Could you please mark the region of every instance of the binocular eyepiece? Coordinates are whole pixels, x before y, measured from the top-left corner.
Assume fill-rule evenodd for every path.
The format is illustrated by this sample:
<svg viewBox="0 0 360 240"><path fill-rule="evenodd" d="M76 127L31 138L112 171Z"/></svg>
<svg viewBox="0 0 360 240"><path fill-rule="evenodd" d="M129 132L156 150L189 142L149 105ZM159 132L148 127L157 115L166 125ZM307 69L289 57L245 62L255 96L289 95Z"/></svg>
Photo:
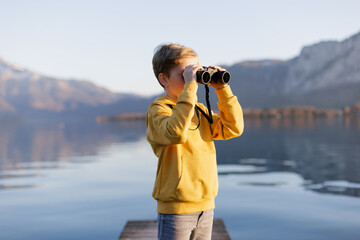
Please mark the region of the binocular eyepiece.
<svg viewBox="0 0 360 240"><path fill-rule="evenodd" d="M201 84L210 84L210 82L218 83L219 82L225 84L227 84L230 80L231 77L229 72L227 71L219 71L219 70L207 67L203 67L203 70L199 70L196 72L197 82Z"/></svg>

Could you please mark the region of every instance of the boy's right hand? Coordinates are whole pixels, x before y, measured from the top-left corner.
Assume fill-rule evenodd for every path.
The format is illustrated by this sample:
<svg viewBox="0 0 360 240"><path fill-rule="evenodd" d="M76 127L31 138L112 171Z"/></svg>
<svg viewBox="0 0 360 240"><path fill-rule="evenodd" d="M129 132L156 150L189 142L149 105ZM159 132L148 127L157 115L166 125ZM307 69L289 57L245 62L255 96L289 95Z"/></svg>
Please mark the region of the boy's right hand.
<svg viewBox="0 0 360 240"><path fill-rule="evenodd" d="M196 79L196 73L197 71L202 69L202 66L198 65L188 65L184 70L183 75L185 83L188 82L197 82Z"/></svg>

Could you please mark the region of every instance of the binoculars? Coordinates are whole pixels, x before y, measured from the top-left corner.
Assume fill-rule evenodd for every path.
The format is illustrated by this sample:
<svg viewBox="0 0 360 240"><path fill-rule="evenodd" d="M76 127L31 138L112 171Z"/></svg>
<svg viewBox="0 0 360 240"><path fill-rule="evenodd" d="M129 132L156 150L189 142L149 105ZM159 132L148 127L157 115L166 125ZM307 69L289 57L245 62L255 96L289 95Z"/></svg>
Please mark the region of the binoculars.
<svg viewBox="0 0 360 240"><path fill-rule="evenodd" d="M210 84L210 82L218 83L219 82L225 84L227 84L230 80L231 77L229 72L227 71L219 71L219 70L207 67L203 67L203 70L199 70L196 72L197 82L201 84Z"/></svg>

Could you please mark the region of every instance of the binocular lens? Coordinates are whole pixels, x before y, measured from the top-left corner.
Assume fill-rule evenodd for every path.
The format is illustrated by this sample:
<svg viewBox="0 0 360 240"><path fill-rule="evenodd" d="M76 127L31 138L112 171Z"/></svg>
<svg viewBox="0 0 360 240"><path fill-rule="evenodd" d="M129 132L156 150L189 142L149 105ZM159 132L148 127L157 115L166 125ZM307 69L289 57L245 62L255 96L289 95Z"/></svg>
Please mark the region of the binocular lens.
<svg viewBox="0 0 360 240"><path fill-rule="evenodd" d="M197 81L203 84L209 84L211 80L211 76L209 72L205 71L200 71L197 75Z"/></svg>
<svg viewBox="0 0 360 240"><path fill-rule="evenodd" d="M215 82L213 83L221 82L224 84L230 83L229 82L231 77L229 72L225 71L218 71L218 70L206 67L204 67L204 70L197 71L196 75L197 77L197 82L203 84L210 84L210 82Z"/></svg>
<svg viewBox="0 0 360 240"><path fill-rule="evenodd" d="M224 72L222 76L222 81L225 85L226 84L230 81L230 73L228 72Z"/></svg>

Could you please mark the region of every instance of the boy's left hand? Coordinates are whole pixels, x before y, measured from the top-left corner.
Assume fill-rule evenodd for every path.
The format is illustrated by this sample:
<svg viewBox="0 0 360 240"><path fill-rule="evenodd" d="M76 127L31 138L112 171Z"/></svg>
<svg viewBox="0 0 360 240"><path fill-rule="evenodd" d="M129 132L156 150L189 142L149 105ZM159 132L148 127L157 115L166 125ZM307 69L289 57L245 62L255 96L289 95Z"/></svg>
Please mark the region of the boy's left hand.
<svg viewBox="0 0 360 240"><path fill-rule="evenodd" d="M219 82L219 83L210 82L210 84L209 85L217 90L219 90L227 86L229 84L224 84ZM212 65L210 66L209 67L209 68L216 69L219 71L225 71L227 70L218 66L214 66Z"/></svg>

